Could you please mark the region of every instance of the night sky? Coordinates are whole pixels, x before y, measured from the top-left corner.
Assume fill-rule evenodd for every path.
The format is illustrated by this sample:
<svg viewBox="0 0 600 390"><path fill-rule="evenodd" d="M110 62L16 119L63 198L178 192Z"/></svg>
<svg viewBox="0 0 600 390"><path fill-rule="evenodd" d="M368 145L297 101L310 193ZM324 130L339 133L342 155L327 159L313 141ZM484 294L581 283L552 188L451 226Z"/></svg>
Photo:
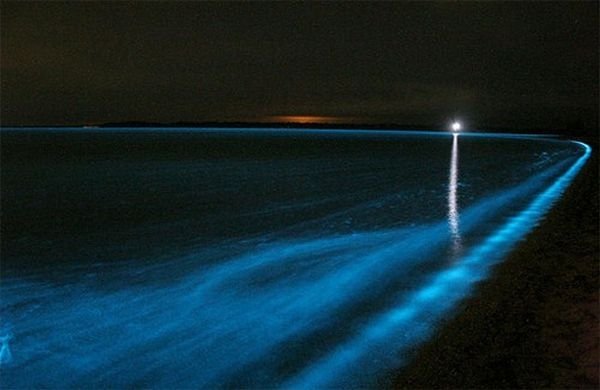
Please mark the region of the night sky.
<svg viewBox="0 0 600 390"><path fill-rule="evenodd" d="M64 125L138 120L156 122L195 121L276 121L280 120L363 123L392 123L438 127L454 116L461 118L471 127L546 128L584 127L596 131L598 124L598 2L410 3L300 3L270 4L114 2L30 3L2 1L1 12L1 125Z"/></svg>

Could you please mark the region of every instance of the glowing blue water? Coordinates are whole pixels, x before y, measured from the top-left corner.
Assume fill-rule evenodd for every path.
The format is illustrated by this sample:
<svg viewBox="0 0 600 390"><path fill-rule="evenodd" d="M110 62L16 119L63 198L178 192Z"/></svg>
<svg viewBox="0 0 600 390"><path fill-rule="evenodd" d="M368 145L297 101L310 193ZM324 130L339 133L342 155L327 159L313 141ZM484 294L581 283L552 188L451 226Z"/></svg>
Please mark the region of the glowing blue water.
<svg viewBox="0 0 600 390"><path fill-rule="evenodd" d="M128 386L165 387L276 387L372 386L385 380L386 373L406 362L408 350L426 338L453 309L509 250L536 225L584 164L590 153L588 145L554 141L525 139L514 142L496 156L534 145L519 164L510 167L515 178L493 177L500 186L491 185L489 177L481 183L490 186L477 190L460 184L480 185L472 151L486 149L483 143L471 143L464 137L439 136L422 141L444 145L448 152L442 172L443 183L419 183L400 189L402 197L383 191L375 194L352 190L358 201L316 217L296 220L292 226L235 239L214 240L153 262L134 260L117 264L99 261L55 265L54 273L43 267L4 275L0 289L2 301L0 381L3 387ZM384 219L396 205L417 210L412 214L400 213L397 217L411 215L414 220L395 224ZM268 211L276 214L300 205L270 201ZM359 159L352 176L360 183L364 159ZM421 218L423 204L436 212ZM193 222L169 226L194 229ZM317 207L313 199L301 204ZM395 142L405 142L402 133ZM331 195L337 203L345 199ZM423 188L432 188L426 193L418 192Z"/></svg>

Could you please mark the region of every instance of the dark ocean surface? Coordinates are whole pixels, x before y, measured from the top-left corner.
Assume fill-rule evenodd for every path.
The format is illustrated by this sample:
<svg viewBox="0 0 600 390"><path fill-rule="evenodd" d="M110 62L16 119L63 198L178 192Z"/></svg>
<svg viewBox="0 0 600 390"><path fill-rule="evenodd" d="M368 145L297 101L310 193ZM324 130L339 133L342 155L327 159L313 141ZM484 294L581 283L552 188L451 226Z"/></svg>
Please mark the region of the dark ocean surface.
<svg viewBox="0 0 600 390"><path fill-rule="evenodd" d="M575 176L589 154L586 144L530 137L378 131L202 129L3 129L1 133L1 182L0 385L4 387L280 387L377 386L386 385L389 371L404 365L416 348L455 307L538 222Z"/></svg>

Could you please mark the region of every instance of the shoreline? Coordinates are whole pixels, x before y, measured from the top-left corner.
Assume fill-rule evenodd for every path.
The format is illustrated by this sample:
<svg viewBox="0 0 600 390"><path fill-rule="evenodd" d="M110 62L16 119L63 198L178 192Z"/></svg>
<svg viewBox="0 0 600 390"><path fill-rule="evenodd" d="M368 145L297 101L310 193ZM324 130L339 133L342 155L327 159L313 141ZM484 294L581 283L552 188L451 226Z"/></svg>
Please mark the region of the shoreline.
<svg viewBox="0 0 600 390"><path fill-rule="evenodd" d="M212 121L202 122L146 122L130 121L128 122L121 122L86 124L58 125L0 125L0 129L14 129L19 130L38 129L87 130L99 130L130 129L150 131L164 129L186 131L190 129L259 129L282 130L360 130L383 131L406 131L444 133L452 133L446 124L440 123L418 124L382 123L319 123L285 122L216 122ZM595 129L582 128L569 131L565 128L529 127L501 127L492 125L488 126L484 125L460 131L465 134L478 133L491 135L495 134L528 135L543 137L555 137L560 136L566 139L567 135L578 138L589 137L594 133Z"/></svg>
<svg viewBox="0 0 600 390"><path fill-rule="evenodd" d="M581 139L593 148L590 158L560 199L541 222L505 260L497 265L490 278L480 283L474 295L468 298L460 305L455 316L443 322L437 332L431 339L415 349L413 358L407 366L399 369L392 383L394 388L597 388L599 383L598 372L599 310L598 226L598 140Z"/></svg>

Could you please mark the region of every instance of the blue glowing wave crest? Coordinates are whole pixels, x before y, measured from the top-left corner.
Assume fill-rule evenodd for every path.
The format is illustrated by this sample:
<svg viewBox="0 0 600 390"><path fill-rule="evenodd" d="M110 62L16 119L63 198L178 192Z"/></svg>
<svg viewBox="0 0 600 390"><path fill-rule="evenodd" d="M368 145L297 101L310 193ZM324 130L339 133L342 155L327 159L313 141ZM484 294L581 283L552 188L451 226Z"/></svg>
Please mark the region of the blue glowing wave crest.
<svg viewBox="0 0 600 390"><path fill-rule="evenodd" d="M291 387L306 387L359 384L366 385L372 383L377 377L370 377L370 362L376 361L381 365L380 359L390 359L385 347L393 338L411 338L411 344L424 337L432 330L431 326L471 290L475 282L484 278L492 265L504 256L516 242L534 227L536 222L544 215L576 175L590 155L591 149L588 145L578 142L586 151L573 165L548 188L539 195L519 214L511 218L499 229L491 234L487 239L464 256L454 265L440 272L409 297L398 302L397 306L377 317L356 336L294 379L287 385ZM359 375L352 375L357 370L350 370L349 367L361 367ZM397 358L392 364L397 365L401 364L401 359Z"/></svg>
<svg viewBox="0 0 600 390"><path fill-rule="evenodd" d="M170 387L270 387L298 388L368 386L380 383L385 374L405 363L409 349L425 340L439 322L489 273L491 268L533 228L572 181L592 152L589 146L578 142L584 153L576 159L557 162L518 185L504 189L461 210L457 200L459 180L458 136L454 136L447 188L447 220L425 225L318 237L308 237L256 244L252 249L221 262L208 265L168 283L145 284L136 282L142 273L166 273L178 261L191 263L201 252L149 269L120 269L114 277L131 282L112 288L96 281L93 269L69 283L58 284L35 277L5 278L1 284L2 318L0 325L0 383L4 388L41 386L48 387L117 386ZM467 238L488 221L500 218L504 221L477 243ZM519 212L506 217L505 210L513 204L523 204ZM433 271L420 272L424 266Z"/></svg>

